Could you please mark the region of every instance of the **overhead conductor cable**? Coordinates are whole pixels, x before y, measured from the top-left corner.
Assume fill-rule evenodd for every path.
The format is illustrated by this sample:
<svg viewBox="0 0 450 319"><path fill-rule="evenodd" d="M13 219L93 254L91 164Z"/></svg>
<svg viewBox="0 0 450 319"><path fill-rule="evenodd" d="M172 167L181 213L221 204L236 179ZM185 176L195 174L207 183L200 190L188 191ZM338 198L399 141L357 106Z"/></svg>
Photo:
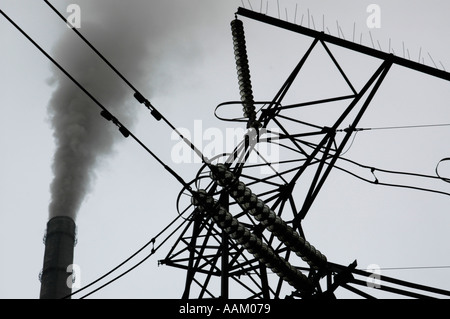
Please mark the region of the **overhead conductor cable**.
<svg viewBox="0 0 450 319"><path fill-rule="evenodd" d="M184 186L190 191L190 186L170 167L167 165L154 153L139 139L132 133L115 117L109 112L107 108L100 103L93 95L70 74L34 40L7 15L0 9L0 14L3 16L29 41L44 55L82 91L101 109L100 115L104 117L106 120L111 121L118 127L120 132L126 137L130 137L133 139L162 166L167 171L174 177Z"/></svg>
<svg viewBox="0 0 450 319"><path fill-rule="evenodd" d="M126 79L125 76L120 73L106 58L106 57L97 50L76 28L71 29L96 53L117 75L135 92L134 95L135 99L140 103L144 105L151 111L151 115L158 121L163 120L194 152L201 158L203 162L208 162L208 160L196 146L179 132L179 130L170 122L151 104L149 100L142 95L134 86L131 82ZM65 17L47 0L43 0L65 23L69 23ZM122 132L123 135L126 136L126 132Z"/></svg>

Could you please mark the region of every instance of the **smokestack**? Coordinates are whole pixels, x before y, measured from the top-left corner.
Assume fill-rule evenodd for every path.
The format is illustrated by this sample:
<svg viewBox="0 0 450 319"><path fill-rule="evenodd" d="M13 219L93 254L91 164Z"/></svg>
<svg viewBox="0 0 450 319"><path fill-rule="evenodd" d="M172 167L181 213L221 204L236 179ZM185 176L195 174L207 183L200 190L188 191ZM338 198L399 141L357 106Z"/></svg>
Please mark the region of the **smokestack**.
<svg viewBox="0 0 450 319"><path fill-rule="evenodd" d="M122 140L123 136L117 132L116 127L105 121L111 115L115 116L130 129L137 119L135 115L138 105L133 97L133 93L113 71L95 55L91 49L73 38L72 31L66 28L66 32L56 43L51 55L88 91L100 101L111 113L102 113L94 103L56 67L52 67L51 83L55 88L48 105L49 121L52 127L56 146L52 167L54 175L50 188L51 194L43 270L41 278L40 299L63 298L71 293L70 274L66 268L73 263L73 249L75 241L75 222L77 214L86 196L93 187L98 166L115 151L116 142ZM199 14L198 6L190 1L177 1L173 3L169 1L130 1L126 3L121 0L85 1L83 7L82 32L91 43L123 74L151 98L155 84L165 88L169 79L167 69L179 71L186 66L192 68L193 63L202 61L193 41L184 37L191 33L186 28L199 28L199 21L206 25L204 18L209 15ZM207 9L221 12L217 4L211 5ZM129 135L129 131L121 126L120 132L125 136ZM184 30L181 37L177 36L181 25ZM194 26L188 21L197 21ZM163 50L170 45L170 51Z"/></svg>
<svg viewBox="0 0 450 319"><path fill-rule="evenodd" d="M47 224L47 228L45 240L45 250L41 280L40 299L59 299L71 294L71 285L72 281L71 271L67 272L68 266L73 264L73 260L75 240L76 225L72 218L65 216L58 216L50 219Z"/></svg>

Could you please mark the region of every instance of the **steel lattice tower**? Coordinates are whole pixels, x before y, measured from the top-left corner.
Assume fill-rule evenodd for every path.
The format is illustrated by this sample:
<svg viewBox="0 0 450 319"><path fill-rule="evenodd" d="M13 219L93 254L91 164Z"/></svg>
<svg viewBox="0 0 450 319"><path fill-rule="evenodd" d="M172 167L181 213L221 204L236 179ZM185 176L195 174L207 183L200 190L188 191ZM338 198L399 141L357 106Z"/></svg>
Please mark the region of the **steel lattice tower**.
<svg viewBox="0 0 450 319"><path fill-rule="evenodd" d="M335 289L342 287L363 297L372 297L356 286L365 286L372 273L356 269L356 260L345 265L334 263L306 237L302 224L328 178L352 137L359 130L358 125L369 107L393 65L397 65L434 77L449 81L450 73L330 35L239 7L231 27L241 101L221 103L217 108L233 104L243 106L243 118L225 120L245 123L247 133L233 152L206 159L199 150L176 130L174 126L97 51L101 58L133 89L135 99L146 107L157 121L165 121L204 161L196 176L187 183L133 134L60 65L0 9L0 13L60 69L102 109L100 115L117 126L122 134L135 140L174 177L183 185L177 201L178 211L184 221L178 228L181 232L166 257L160 263L185 270L186 276L183 298L278 298L334 298ZM273 98L269 101L259 102L253 95L243 22L237 16L242 17L311 38L312 42ZM288 103L285 99L306 63L318 48L322 48L351 93L304 102ZM375 58L379 63L376 69L357 90L332 51L332 46ZM428 297L429 293L450 297L449 291L382 276L380 290L411 297ZM316 107L339 102L345 106L329 123L310 123L302 118L301 111L304 107ZM277 146L283 151L275 163L261 152L261 147ZM74 225L69 222L69 241L65 246L73 244ZM71 247L63 257L70 262ZM74 30L91 48L95 48L78 32ZM346 129L340 129L345 122L351 123ZM52 244L62 240L57 235ZM252 156L258 158L260 162L252 162ZM64 295L69 291L62 291L56 295ZM437 176L448 183L448 178ZM146 246L156 241L154 237Z"/></svg>
<svg viewBox="0 0 450 319"><path fill-rule="evenodd" d="M336 287L343 287L363 297L371 296L351 285L366 286L371 273L356 269L356 260L345 267L328 261L325 255L306 240L302 223L339 157L355 132L360 121L383 82L390 69L394 64L446 80L450 80L450 73L307 28L245 9L240 7L231 25L241 99L248 134L233 153L219 156L204 164L190 184L197 192L183 205L184 188L179 197L179 211L191 211L182 233L161 264L185 269L187 273L183 298L232 298L235 293L244 294L249 298L282 298L287 297L320 298L334 297ZM255 102L252 90L243 24L237 15L312 38L312 43L272 100L268 102ZM305 63L318 46L324 49L352 93L314 101L284 105L283 100ZM361 89L357 91L330 48L330 44L379 59L380 64ZM313 125L293 116L291 112L304 107L347 101L346 106L330 125ZM423 297L421 293L408 292L405 287L449 296L450 292L382 276L383 290L413 297ZM255 164L248 161L253 152L260 156L258 145L275 143L285 150L276 170L265 158L263 164ZM352 124L343 131L344 136L337 137L338 129L346 121ZM290 120L296 125L288 129L280 122L284 119ZM273 173L262 176L258 170L263 166ZM277 133L267 129L269 123L278 127ZM399 284L402 288L389 288L389 284ZM260 110L256 111L257 104L263 104ZM302 196L298 195L300 187Z"/></svg>

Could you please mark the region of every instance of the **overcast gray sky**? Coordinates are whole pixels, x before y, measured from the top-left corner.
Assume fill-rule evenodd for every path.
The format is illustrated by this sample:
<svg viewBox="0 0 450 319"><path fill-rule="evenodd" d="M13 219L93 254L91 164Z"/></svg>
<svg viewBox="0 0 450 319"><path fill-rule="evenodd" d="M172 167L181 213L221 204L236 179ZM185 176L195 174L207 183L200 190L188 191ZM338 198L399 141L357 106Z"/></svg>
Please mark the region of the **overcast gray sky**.
<svg viewBox="0 0 450 319"><path fill-rule="evenodd" d="M239 99L239 95L231 37L230 24L239 5L265 12L269 15L306 25L308 11L314 19L314 27L319 30L324 27L335 36L339 24L346 39L351 39L354 30L358 42L371 47L370 34L384 52L391 46L399 56L403 52L415 61L423 56L425 64L450 70L448 37L450 26L447 17L450 7L446 1L286 1L204 1L136 1L55 1L55 6L65 14L68 4L75 3L81 7L81 32L97 46L111 56L111 61L176 127L194 131L195 122L201 119L203 128L217 128L224 131L230 124L214 118L214 108L221 102ZM49 61L1 16L0 35L3 44L0 54L0 108L3 120L0 129L0 144L2 151L0 162L0 253L3 261L0 267L0 298L39 298L39 277L44 253L43 237L51 200L52 167L55 145L48 107L56 88L56 81L64 77L53 71ZM361 270L374 263L382 268L450 266L449 241L449 196L365 183L340 171L335 171L330 176L303 224L308 240L333 262L347 265L356 259ZM95 178L88 193L81 200L77 215L78 243L75 249L75 263L81 267L80 282L83 287L121 262L157 234L177 216L175 204L181 185L138 145L117 132L110 149L94 169ZM450 83L394 65L359 127L382 127L450 123ZM449 156L450 127L362 131L357 134L346 157L374 167L433 175L438 161ZM255 100L271 99L310 44L310 39L242 18L245 27ZM19 0L1 0L0 8L75 75L82 77L91 70L79 68L95 57L49 8L43 1ZM93 72L105 77L105 82L95 82L96 94L113 110L129 104L128 113L118 115L147 146L186 180L192 180L200 167L198 163L176 164L170 154L176 142L171 139L172 130L162 122L155 121L145 108L134 103L133 92L106 69ZM183 290L185 274L182 270L157 265L157 261L165 257L172 243L168 242L148 261L121 279L92 296L98 298L180 298ZM339 90L318 56L307 66L291 100L315 98ZM361 87L378 65L379 61L336 48L336 55L355 86ZM385 275L450 290L450 268L412 270L382 270ZM380 181L388 183L403 183L450 192L450 185L436 180L430 182L378 174ZM381 10L381 28L371 29L366 25L368 4L377 4ZM298 115L318 120L330 114L321 112ZM443 163L440 171L450 177L450 169ZM354 171L369 178L371 174L353 167ZM337 296L353 296L344 291L338 291Z"/></svg>

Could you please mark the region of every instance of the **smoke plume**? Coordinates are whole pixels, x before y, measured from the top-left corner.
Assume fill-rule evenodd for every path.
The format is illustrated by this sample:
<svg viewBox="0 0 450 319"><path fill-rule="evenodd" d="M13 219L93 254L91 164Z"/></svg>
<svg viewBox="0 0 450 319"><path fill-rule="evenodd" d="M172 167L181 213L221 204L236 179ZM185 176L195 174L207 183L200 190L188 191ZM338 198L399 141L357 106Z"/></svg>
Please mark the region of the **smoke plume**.
<svg viewBox="0 0 450 319"><path fill-rule="evenodd" d="M119 132L117 127L100 116L101 109L83 92L59 70L54 68L52 80L55 89L48 106L49 117L52 127L56 147L52 166L54 177L50 187L51 197L49 212L50 217L65 215L74 219L85 197L92 187L97 167L113 152L116 142L124 138ZM171 33L170 28L156 28L162 22L160 4L153 4L140 1L119 1L115 0L103 1L80 2L81 12L81 33L128 79L150 100L152 87L150 79L157 63L159 48L165 45L162 41L166 35ZM68 27L52 52L54 58L62 64L69 72L79 82L127 128L131 129L135 120L133 114L137 107L141 107L134 99L132 90L73 33Z"/></svg>
<svg viewBox="0 0 450 319"><path fill-rule="evenodd" d="M220 12L223 4L202 0L185 1L181 0L160 1L120 0L77 0L81 10L81 33L151 102L154 91L164 87L165 95L175 74L192 69L201 59L201 53L204 40L204 30L208 30L212 11ZM50 217L61 215L69 216L74 219L85 197L92 187L97 167L113 152L117 141L124 138L117 127L100 116L100 108L59 70L55 68L52 77L55 90L49 102L48 110L56 146L52 168L54 176L51 186L51 201L49 209ZM68 27L51 54L113 115L129 129L133 128L135 109L141 107L134 98L132 90L89 48ZM164 113L164 109L157 108Z"/></svg>

